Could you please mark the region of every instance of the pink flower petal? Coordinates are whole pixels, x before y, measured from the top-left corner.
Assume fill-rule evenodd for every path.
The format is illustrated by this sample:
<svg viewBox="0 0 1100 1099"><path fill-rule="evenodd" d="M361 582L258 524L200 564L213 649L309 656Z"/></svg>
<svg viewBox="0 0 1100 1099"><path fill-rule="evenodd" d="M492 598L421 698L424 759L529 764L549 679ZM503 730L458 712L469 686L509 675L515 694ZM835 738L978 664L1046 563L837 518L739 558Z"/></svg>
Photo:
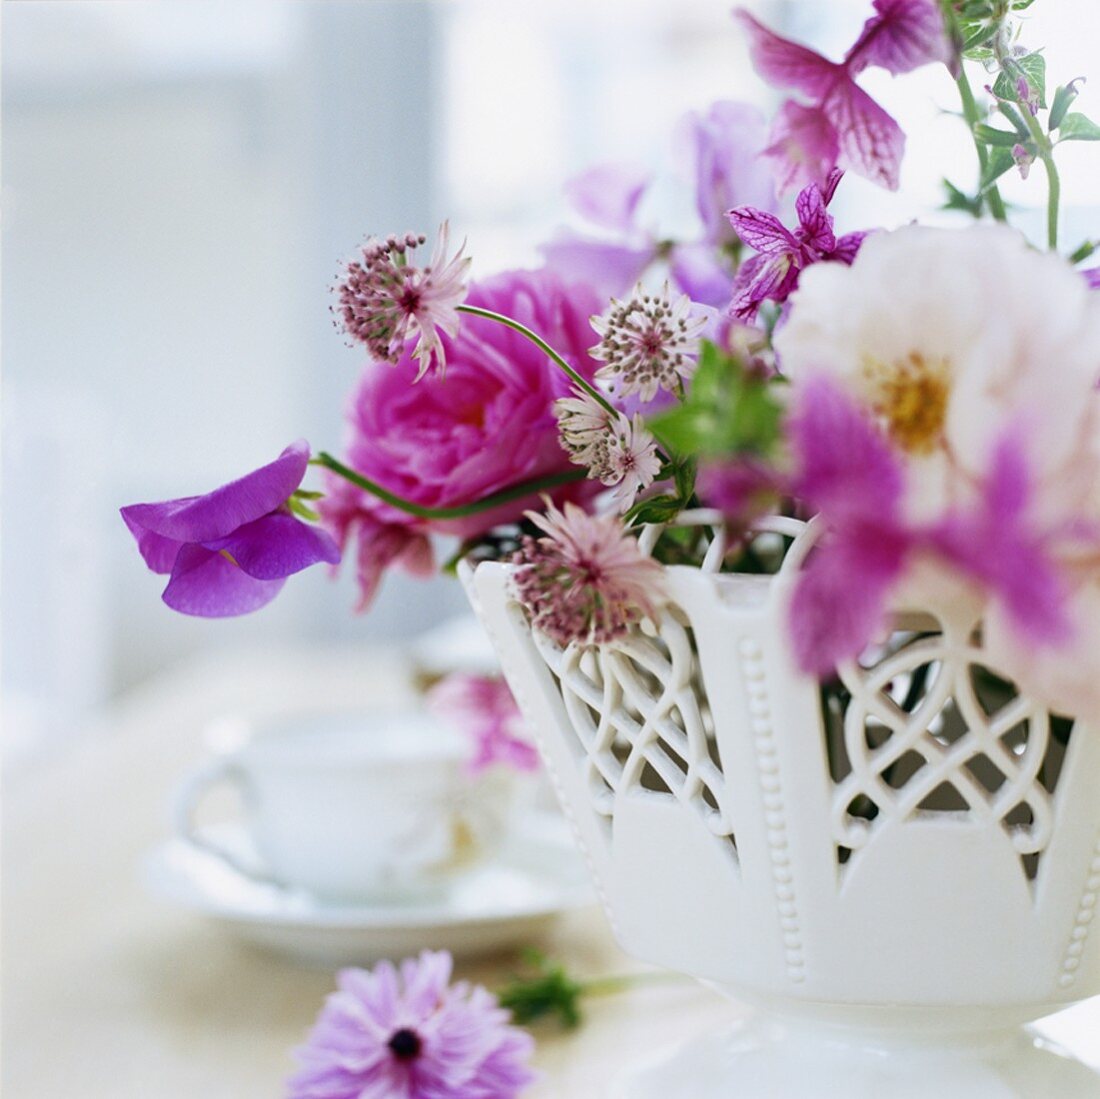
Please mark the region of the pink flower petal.
<svg viewBox="0 0 1100 1099"><path fill-rule="evenodd" d="M936 0L874 0L875 15L866 22L859 38L845 57L849 70L853 76L869 66L880 66L897 76L925 64L938 61L949 63L952 59L952 50L945 29L942 13Z"/></svg>
<svg viewBox="0 0 1100 1099"><path fill-rule="evenodd" d="M241 569L256 579L269 580L284 578L320 562L336 565L340 560L340 552L334 540L326 531L309 525L284 512L274 512L239 528L227 537L205 545L208 549L227 552Z"/></svg>
<svg viewBox="0 0 1100 1099"><path fill-rule="evenodd" d="M819 106L806 106L789 99L777 113L769 137L769 143L762 155L770 161L777 176L777 187L782 193L811 184L825 185L836 166L840 148L839 139L835 126Z"/></svg>
<svg viewBox="0 0 1100 1099"><path fill-rule="evenodd" d="M650 174L640 169L617 164L606 164L594 167L572 178L564 186L565 196L579 213L596 226L625 233L634 230L637 207L651 181Z"/></svg>
<svg viewBox="0 0 1100 1099"><path fill-rule="evenodd" d="M785 253L798 247L798 242L775 214L749 206L742 206L730 210L727 215L731 224L742 242L760 253L772 255Z"/></svg>
<svg viewBox="0 0 1100 1099"><path fill-rule="evenodd" d="M747 33L753 64L760 76L773 86L798 90L813 98L821 98L835 79L841 67L812 50L777 35L759 22L747 10L739 9L734 14Z"/></svg>
<svg viewBox="0 0 1100 1099"><path fill-rule="evenodd" d="M839 146L839 164L890 190L898 189L900 165L904 151L905 137L895 120L852 80L844 79L836 83L822 102L822 109L836 130Z"/></svg>

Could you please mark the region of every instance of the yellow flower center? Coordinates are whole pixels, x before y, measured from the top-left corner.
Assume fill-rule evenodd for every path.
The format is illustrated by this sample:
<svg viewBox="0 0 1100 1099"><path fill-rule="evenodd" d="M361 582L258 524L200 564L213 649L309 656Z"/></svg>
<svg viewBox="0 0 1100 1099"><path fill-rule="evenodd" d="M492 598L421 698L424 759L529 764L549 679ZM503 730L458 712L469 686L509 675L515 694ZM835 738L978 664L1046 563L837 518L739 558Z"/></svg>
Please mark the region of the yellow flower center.
<svg viewBox="0 0 1100 1099"><path fill-rule="evenodd" d="M947 360L926 358L922 353L913 350L905 358L888 363L870 359L865 362L863 372L868 388L872 409L883 418L892 440L906 452L925 455L934 449L941 438L946 417L950 392L950 372Z"/></svg>

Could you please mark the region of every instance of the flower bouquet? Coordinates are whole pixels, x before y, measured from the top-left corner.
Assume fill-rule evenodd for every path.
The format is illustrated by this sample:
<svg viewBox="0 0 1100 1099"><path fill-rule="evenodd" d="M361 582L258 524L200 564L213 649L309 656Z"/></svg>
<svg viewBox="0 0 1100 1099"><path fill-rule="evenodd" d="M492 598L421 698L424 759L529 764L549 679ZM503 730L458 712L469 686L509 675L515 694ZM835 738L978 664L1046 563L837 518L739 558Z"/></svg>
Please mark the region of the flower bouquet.
<svg viewBox="0 0 1100 1099"><path fill-rule="evenodd" d="M720 1048L702 1045L628 1094L725 1094L740 1081L767 1095L814 1095L823 1058L852 1095L877 1092L921 1071L921 1094L1097 1094L1088 1071L1037 1047L1018 1025L1099 991L1100 802L1100 554L1100 269L1081 269L1095 244L1060 252L1058 146L1100 137L1100 127L1073 109L1081 80L1048 87L1045 56L1019 35L1028 0L876 0L858 39L837 62L737 12L760 76L789 94L770 126L748 106L724 102L685 119L699 223L693 239L668 239L641 219L650 180L606 165L570 183L569 198L592 228L549 241L543 267L470 282L464 248L451 252L444 225L430 261L420 262L423 235L372 239L340 274L332 312L339 328L370 357L349 404L350 439L342 460L295 443L272 464L206 496L122 509L147 564L170 577L163 598L178 611L215 616L255 610L301 567L353 556L364 607L391 566L427 575L440 537L494 640L510 686L532 727L621 942L636 955L704 978L771 1013ZM975 147L975 183L946 182L946 205L960 225L843 232L830 209L847 172L896 189L905 140L899 125L859 85L865 69L900 74L940 65ZM1040 162L1045 180L1048 237L1042 250L1012 227L997 181ZM310 463L323 468L323 494L299 487Z"/></svg>

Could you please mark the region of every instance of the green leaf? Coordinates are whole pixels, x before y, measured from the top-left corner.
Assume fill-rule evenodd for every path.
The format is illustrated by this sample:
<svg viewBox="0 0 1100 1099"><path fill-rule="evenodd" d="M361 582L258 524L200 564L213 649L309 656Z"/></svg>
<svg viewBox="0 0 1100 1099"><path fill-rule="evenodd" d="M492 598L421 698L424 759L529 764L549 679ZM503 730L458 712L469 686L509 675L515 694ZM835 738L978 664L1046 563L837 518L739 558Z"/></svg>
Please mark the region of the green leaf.
<svg viewBox="0 0 1100 1099"><path fill-rule="evenodd" d="M704 343L689 394L682 405L655 418L651 425L655 434L682 458L745 451L766 454L778 439L781 407L774 395L769 381L746 372L739 361L727 355L709 341Z"/></svg>
<svg viewBox="0 0 1100 1099"><path fill-rule="evenodd" d="M1014 132L1006 131L984 124L979 123L974 126L974 133L977 138L986 144L996 146L1012 147L1020 141L1020 135Z"/></svg>
<svg viewBox="0 0 1100 1099"><path fill-rule="evenodd" d="M1059 140L1095 141L1100 139L1100 126L1081 113L1067 113L1058 130Z"/></svg>
<svg viewBox="0 0 1100 1099"><path fill-rule="evenodd" d="M980 181L980 189L983 194L994 184L996 180L1016 164L1010 150L1003 147L992 148Z"/></svg>
<svg viewBox="0 0 1100 1099"><path fill-rule="evenodd" d="M1072 264L1076 264L1092 256L1100 245L1100 241L1085 240L1068 258L1068 262Z"/></svg>
<svg viewBox="0 0 1100 1099"><path fill-rule="evenodd" d="M1076 81L1071 81L1069 85L1059 86L1054 95L1048 118L1048 133L1057 130L1062 123L1070 106L1078 94L1075 85Z"/></svg>
<svg viewBox="0 0 1100 1099"><path fill-rule="evenodd" d="M650 523L667 523L674 519L684 507L686 503L677 496L662 495L648 498L638 502L625 514L624 519L628 525L642 525Z"/></svg>
<svg viewBox="0 0 1100 1099"><path fill-rule="evenodd" d="M1045 94L1046 72L1046 62L1042 54L1035 52L1016 59L1006 60L1003 69L994 82L993 89L994 96L1014 102L1020 102L1020 98L1016 85L1018 78L1022 75L1026 80L1030 89L1037 96L1039 108L1047 107Z"/></svg>
<svg viewBox="0 0 1100 1099"><path fill-rule="evenodd" d="M974 217L980 217L982 208L982 198L969 195L961 190L945 178L942 182L947 197L941 209L962 211Z"/></svg>

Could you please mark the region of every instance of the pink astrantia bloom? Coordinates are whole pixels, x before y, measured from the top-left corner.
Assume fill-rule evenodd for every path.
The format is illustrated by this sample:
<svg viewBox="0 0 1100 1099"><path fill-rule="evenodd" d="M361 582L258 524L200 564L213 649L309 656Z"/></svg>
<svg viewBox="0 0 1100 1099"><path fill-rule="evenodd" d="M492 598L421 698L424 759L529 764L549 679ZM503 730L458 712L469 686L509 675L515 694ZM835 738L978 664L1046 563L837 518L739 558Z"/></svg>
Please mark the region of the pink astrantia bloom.
<svg viewBox="0 0 1100 1099"><path fill-rule="evenodd" d="M452 959L448 953L425 951L416 959L405 959L398 968L384 960L372 971L347 968L338 974L338 990L327 999L307 1040L294 1054L301 1067L287 1083L287 1099L514 1099L535 1078L527 1064L535 1043L528 1034L508 1024L508 1015L486 989L461 982L451 985Z"/></svg>
<svg viewBox="0 0 1100 1099"><path fill-rule="evenodd" d="M826 211L843 173L835 169L828 176L824 189L813 182L801 191L795 204L800 226L792 232L772 213L747 206L734 208L728 212L729 221L741 240L759 253L743 263L734 282L729 310L731 316L743 322L753 321L763 300L784 303L797 287L802 271L811 264L822 261L836 261L851 265L867 233L854 232L838 238L834 231L834 218Z"/></svg>
<svg viewBox="0 0 1100 1099"><path fill-rule="evenodd" d="M1064 586L1048 539L1036 530L1029 515L1032 487L1023 453L1015 437L1007 434L995 449L988 474L968 508L951 509L932 522L907 522L901 509L905 490L905 470L885 435L858 404L830 379L814 377L801 389L788 423L796 465L789 489L821 515L827 531L799 574L789 608L796 662L807 672L825 676L843 661L856 657L883 627L890 596L909 569L929 560L984 592L993 606L1005 608L1015 634L1041 646L1065 642L1068 632Z"/></svg>
<svg viewBox="0 0 1100 1099"><path fill-rule="evenodd" d="M810 49L776 35L743 9L735 13L747 32L754 65L761 76L774 86L798 92L805 102L789 101L780 109L764 155L774 162L782 191L815 182L824 187L827 172L838 165L891 189L897 189L905 136L893 118L859 87L854 78L870 65L883 67L896 74L928 62L950 60L949 47L936 0L875 0L876 12L842 62L834 62Z"/></svg>
<svg viewBox="0 0 1100 1099"><path fill-rule="evenodd" d="M523 771L532 771L538 767L538 755L529 738L521 715L507 683L499 676L480 676L454 673L441 680L431 688L427 696L428 706L436 716L460 729L472 739L475 748L469 770L476 775L497 764Z"/></svg>
<svg viewBox="0 0 1100 1099"><path fill-rule="evenodd" d="M333 309L349 338L364 345L375 360L397 364L406 350L407 341L415 340L413 355L418 363L417 381L434 365L441 374L445 366L445 350L439 332L455 335L459 325L457 307L466 299L466 277L470 263L461 247L453 257L447 258L448 225L442 224L434 254L429 264L419 267L409 262L410 253L425 242L425 237L410 234L381 241L372 239L364 246L359 259L349 262L337 287L338 305Z"/></svg>
<svg viewBox="0 0 1100 1099"><path fill-rule="evenodd" d="M526 537L514 560L516 595L528 613L532 625L560 645L605 643L622 637L644 617L654 617L664 598L664 574L660 565L642 553L637 542L614 515L594 516L567 502L563 512L548 503L545 516L529 511L527 516L545 535L538 538Z"/></svg>
<svg viewBox="0 0 1100 1099"><path fill-rule="evenodd" d="M673 299L667 282L662 291L649 293L639 284L631 297L623 301L613 299L606 313L592 319L592 326L602 339L589 353L606 364L597 371L597 378L607 382L618 398L637 394L644 403L653 400L659 390L678 393L694 371L699 348L699 339L707 318L693 313L692 303L686 294Z"/></svg>
<svg viewBox="0 0 1100 1099"><path fill-rule="evenodd" d="M569 453L571 461L588 469L590 477L615 490L613 498L621 512L628 510L640 492L651 485L660 471L661 463L656 450L656 440L646 428L641 414L636 412L632 418L621 412L607 410L589 394L578 392L572 397L559 399L555 404L562 447Z"/></svg>
<svg viewBox="0 0 1100 1099"><path fill-rule="evenodd" d="M467 316L456 335L441 337L448 363L446 378L433 371L413 386L418 370L410 345L395 368L373 362L365 369L348 407L349 434L344 461L358 473L415 504L434 508L466 505L523 481L571 470L569 455L560 446L553 402L569 393L570 382L534 345L506 326ZM355 545L362 609L368 607L387 568L399 565L418 576L431 574L432 556L429 535L434 533L469 538L518 518L538 501L536 493L498 508L454 520L424 519L402 512L332 474L326 477L327 496L318 504L323 519L342 547ZM539 333L588 381L598 365L586 353L591 341L590 315L599 304L598 296L582 282L565 283L550 273L514 271L471 285L468 302L512 317ZM591 497L598 489L589 481L555 490L554 499Z"/></svg>

